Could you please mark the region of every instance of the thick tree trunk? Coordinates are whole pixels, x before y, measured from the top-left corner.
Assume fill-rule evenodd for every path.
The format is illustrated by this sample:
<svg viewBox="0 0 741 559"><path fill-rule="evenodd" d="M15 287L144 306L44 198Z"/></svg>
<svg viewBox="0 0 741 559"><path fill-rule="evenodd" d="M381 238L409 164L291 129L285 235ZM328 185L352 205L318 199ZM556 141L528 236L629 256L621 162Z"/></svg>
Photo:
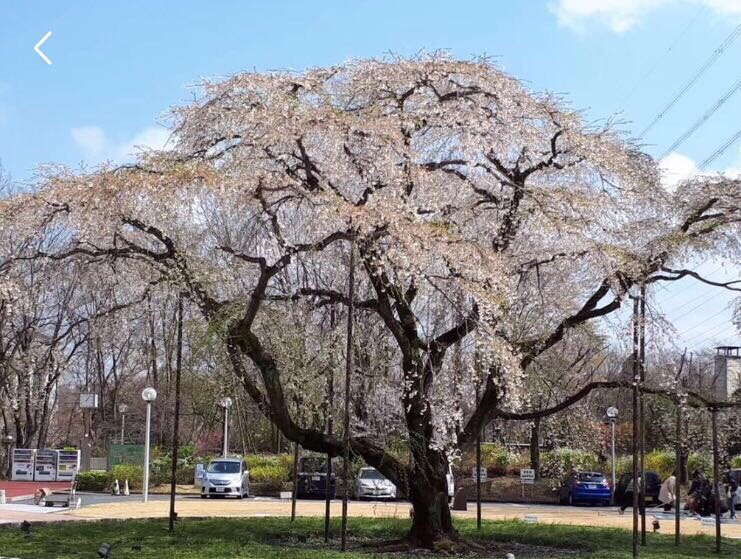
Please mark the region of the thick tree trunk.
<svg viewBox="0 0 741 559"><path fill-rule="evenodd" d="M433 548L438 541L456 539L457 535L452 523L447 488L416 488L414 483L411 488L410 499L413 509L413 516L412 525L409 535L410 543L416 546L427 548Z"/></svg>

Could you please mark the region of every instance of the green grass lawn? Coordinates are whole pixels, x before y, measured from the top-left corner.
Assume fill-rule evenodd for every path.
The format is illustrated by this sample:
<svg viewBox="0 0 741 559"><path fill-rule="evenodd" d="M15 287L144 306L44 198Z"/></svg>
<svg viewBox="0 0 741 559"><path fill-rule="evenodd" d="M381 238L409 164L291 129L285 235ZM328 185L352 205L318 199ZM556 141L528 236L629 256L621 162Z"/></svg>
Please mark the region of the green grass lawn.
<svg viewBox="0 0 741 559"><path fill-rule="evenodd" d="M175 535L168 534L165 520L62 523L32 527L32 538L26 538L18 528L0 527L0 555L28 559L94 558L101 542L112 544L112 558L168 558L188 559L255 558L328 559L337 558L354 559L379 557L371 551L361 551L357 548L365 543L401 537L408 527L408 522L390 519L350 518L352 552L345 554L338 552L338 521L333 524L335 539L329 547L325 547L322 539L323 523L321 518L300 518L293 526L287 518L230 518L206 520L184 520L178 523ZM512 548L517 559L532 557L540 559L586 558L591 559L621 559L630 557L631 535L624 530L529 524L518 522L486 522L481 532L477 532L473 521L458 521L457 526L466 537L488 546L497 541L503 545L483 557L503 557L510 545L522 544L552 548ZM670 559L716 557L711 537L685 537L680 548L675 547L671 536L649 534L649 547L641 549L641 557L653 559ZM741 541L724 540L722 557L741 557Z"/></svg>

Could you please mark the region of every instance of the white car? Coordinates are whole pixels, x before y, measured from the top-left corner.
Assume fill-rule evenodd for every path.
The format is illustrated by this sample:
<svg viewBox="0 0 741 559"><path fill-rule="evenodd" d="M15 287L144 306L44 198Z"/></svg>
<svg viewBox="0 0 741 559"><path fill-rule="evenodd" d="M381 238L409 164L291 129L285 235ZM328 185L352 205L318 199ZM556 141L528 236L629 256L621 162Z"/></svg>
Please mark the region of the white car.
<svg viewBox="0 0 741 559"><path fill-rule="evenodd" d="M397 487L377 470L371 467L362 467L357 475L355 496L357 500L366 499L396 499L397 495Z"/></svg>
<svg viewBox="0 0 741 559"><path fill-rule="evenodd" d="M213 496L234 496L239 499L249 496L250 492L249 481L249 470L245 461L240 458L219 458L211 461L205 471L204 477L202 478L201 497L204 499Z"/></svg>

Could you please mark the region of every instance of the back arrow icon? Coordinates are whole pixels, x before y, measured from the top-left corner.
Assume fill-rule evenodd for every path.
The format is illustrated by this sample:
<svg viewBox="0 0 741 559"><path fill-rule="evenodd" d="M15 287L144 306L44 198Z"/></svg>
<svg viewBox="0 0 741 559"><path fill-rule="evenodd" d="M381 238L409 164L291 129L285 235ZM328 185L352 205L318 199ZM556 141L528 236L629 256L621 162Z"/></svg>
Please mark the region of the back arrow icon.
<svg viewBox="0 0 741 559"><path fill-rule="evenodd" d="M41 51L41 47L52 35L52 31L48 31L43 37L34 47L33 49L48 65L52 65L52 61L46 56L44 52Z"/></svg>

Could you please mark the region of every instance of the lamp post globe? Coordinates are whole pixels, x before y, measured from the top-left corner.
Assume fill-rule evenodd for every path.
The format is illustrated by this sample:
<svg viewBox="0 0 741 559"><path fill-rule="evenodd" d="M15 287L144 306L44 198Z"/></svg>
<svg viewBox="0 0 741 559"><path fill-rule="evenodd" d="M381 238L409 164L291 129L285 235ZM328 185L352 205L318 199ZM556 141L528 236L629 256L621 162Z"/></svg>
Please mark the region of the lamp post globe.
<svg viewBox="0 0 741 559"><path fill-rule="evenodd" d="M152 387L146 387L142 392L141 396L144 401L150 403L156 400L157 396L157 391Z"/></svg>
<svg viewBox="0 0 741 559"><path fill-rule="evenodd" d="M618 417L619 413L618 409L615 407L611 406L606 410L606 414L607 416L610 420L614 420Z"/></svg>
<svg viewBox="0 0 741 559"><path fill-rule="evenodd" d="M219 401L219 405L224 408L227 409L231 408L231 407L233 403L232 399L228 396L224 396L226 397L222 397Z"/></svg>

